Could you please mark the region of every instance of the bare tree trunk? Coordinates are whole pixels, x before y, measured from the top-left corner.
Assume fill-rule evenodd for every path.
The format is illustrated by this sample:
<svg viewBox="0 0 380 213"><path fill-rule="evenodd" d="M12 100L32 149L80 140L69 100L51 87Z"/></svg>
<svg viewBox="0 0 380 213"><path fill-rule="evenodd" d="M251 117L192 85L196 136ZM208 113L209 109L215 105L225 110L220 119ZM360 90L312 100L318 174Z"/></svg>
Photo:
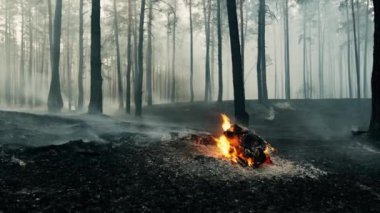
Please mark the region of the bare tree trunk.
<svg viewBox="0 0 380 213"><path fill-rule="evenodd" d="M211 97L211 81L210 83L211 78L210 67L210 31L211 25L210 27L211 21L210 22L211 16L211 4L210 0L204 0L203 1L203 5L205 22L205 26L206 44L206 52L205 71L205 101L210 101ZM206 6L206 1L207 1L207 5Z"/></svg>
<svg viewBox="0 0 380 213"><path fill-rule="evenodd" d="M242 66L243 72L243 76L244 78L245 68L245 42L244 25L244 1L246 0L240 0L240 32L241 48Z"/></svg>
<svg viewBox="0 0 380 213"><path fill-rule="evenodd" d="M230 34L231 54L233 66L233 78L234 92L234 96L235 116L238 122L246 126L250 125L249 124L249 116L245 108L245 96L244 81L241 60L241 54L239 38L239 34L237 17L236 6L236 0L227 0L227 4L229 27Z"/></svg>
<svg viewBox="0 0 380 213"><path fill-rule="evenodd" d="M367 62L368 52L368 42L369 44L368 38L369 30L370 8L370 4L369 0L367 0L367 6L366 15L365 20L366 18L365 27L365 39L364 56L363 61L364 65L363 69L364 75L363 74L364 82L363 80L364 87L363 85L364 98L367 98L368 96L368 72L367 68L368 60Z"/></svg>
<svg viewBox="0 0 380 213"><path fill-rule="evenodd" d="M222 61L223 57L222 46L222 33L221 14L221 2L219 1L217 1L217 26L218 44L218 85L219 83L218 90L218 102L220 102L221 103L223 99L223 66Z"/></svg>
<svg viewBox="0 0 380 213"><path fill-rule="evenodd" d="M285 95L287 100L289 100L291 97L290 86L290 62L289 39L289 15L288 0L284 0L284 18L285 18L284 22L284 26L285 44L285 54L284 52L285 60Z"/></svg>
<svg viewBox="0 0 380 213"><path fill-rule="evenodd" d="M177 5L176 0L174 3L173 19L172 38L172 75L171 94L171 101L173 104L176 100L176 60L176 33L177 17L176 13Z"/></svg>
<svg viewBox="0 0 380 213"><path fill-rule="evenodd" d="M357 38L356 23L355 13L354 4L353 0L351 0L351 5L353 21L354 38L355 52L355 56L357 80L357 98L360 99L361 97L361 89L360 84L361 86L360 79L360 63L358 42L359 42Z"/></svg>
<svg viewBox="0 0 380 213"><path fill-rule="evenodd" d="M102 83L102 74L101 70L102 66L101 59L101 38L100 15L100 0L92 0L92 4L91 27L91 90L89 108L89 114L103 114L103 104Z"/></svg>
<svg viewBox="0 0 380 213"><path fill-rule="evenodd" d="M129 0L128 5L128 35L127 54L127 74L126 79L127 83L126 94L126 113L130 114L131 110L131 81L132 61L132 15L132 0Z"/></svg>
<svg viewBox="0 0 380 213"><path fill-rule="evenodd" d="M375 25L374 42L373 67L371 85L372 83L372 112L370 125L369 130L371 136L375 138L380 138L380 2L376 0L373 0L374 10L375 17L374 18Z"/></svg>
<svg viewBox="0 0 380 213"><path fill-rule="evenodd" d="M192 4L192 0L189 0L189 8L190 26L190 101L193 102L194 100L194 62L194 48L193 29L193 25ZM218 2L219 4L219 1Z"/></svg>
<svg viewBox="0 0 380 213"><path fill-rule="evenodd" d="M135 100L136 110L135 115L137 116L141 116L142 114L142 99L143 91L142 93L143 75L143 52L144 32L144 28L145 8L145 0L142 0L141 3L139 30L139 34L138 53L138 65L137 78L135 96Z"/></svg>
<svg viewBox="0 0 380 213"><path fill-rule="evenodd" d="M348 24L346 28L347 38L347 63L348 77L349 95L350 98L353 98L353 94L351 70L351 33L349 27L349 25ZM348 23L349 21L349 4L348 0L346 0L346 17Z"/></svg>
<svg viewBox="0 0 380 213"><path fill-rule="evenodd" d="M83 22L83 0L80 0L79 20L79 59L78 78L78 109L81 110L83 109L84 95L83 81L84 71L84 67L83 50L84 46L83 41L83 36L84 32L83 27L84 29Z"/></svg>
<svg viewBox="0 0 380 213"><path fill-rule="evenodd" d="M20 99L19 101L21 106L24 106L25 104L25 97L26 99L25 92L25 82L26 84L25 77L25 43L24 39L25 27L24 5L24 4L22 1L21 3L22 10L21 14L22 18L21 19L21 48L20 53L21 51L20 64Z"/></svg>
<svg viewBox="0 0 380 213"><path fill-rule="evenodd" d="M123 88L122 84L121 67L120 51L119 38L118 19L117 2L118 1L114 0L113 4L114 10L114 16L115 14L114 21L115 38L116 52L116 57L117 81L118 95L119 109L122 110L124 106L123 105Z"/></svg>
<svg viewBox="0 0 380 213"><path fill-rule="evenodd" d="M151 106L153 101L153 99L152 92L153 94L152 87L152 50L153 52L152 43L152 36L153 38L152 31L152 26L153 14L152 9L153 11L153 5L152 1L150 1L148 7L149 7L148 22L148 38L147 57L147 65L146 71L147 69L146 80L146 84L148 95L147 100L148 106Z"/></svg>

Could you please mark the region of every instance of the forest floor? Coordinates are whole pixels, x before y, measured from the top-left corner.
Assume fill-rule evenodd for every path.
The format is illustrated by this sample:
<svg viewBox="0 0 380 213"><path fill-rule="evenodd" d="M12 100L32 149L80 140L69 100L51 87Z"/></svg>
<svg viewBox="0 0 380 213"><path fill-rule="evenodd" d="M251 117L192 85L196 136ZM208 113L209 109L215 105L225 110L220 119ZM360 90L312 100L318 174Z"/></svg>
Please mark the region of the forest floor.
<svg viewBox="0 0 380 213"><path fill-rule="evenodd" d="M239 167L222 158L214 146L197 143L193 136L220 133L220 113L233 114L232 102L206 104L202 103L152 106L144 109L145 117L138 119L117 113L106 116L97 117L81 114L52 115L52 114L0 111L0 212L84 212L165 212L169 211L186 212L378 212L380 208L380 149L375 142L368 141L365 136L352 136L351 130L367 129L370 112L370 103L367 99L360 102L349 100L273 101L264 106L254 101L248 102L247 106L251 119L250 127L280 151L273 158L274 164L254 170Z"/></svg>

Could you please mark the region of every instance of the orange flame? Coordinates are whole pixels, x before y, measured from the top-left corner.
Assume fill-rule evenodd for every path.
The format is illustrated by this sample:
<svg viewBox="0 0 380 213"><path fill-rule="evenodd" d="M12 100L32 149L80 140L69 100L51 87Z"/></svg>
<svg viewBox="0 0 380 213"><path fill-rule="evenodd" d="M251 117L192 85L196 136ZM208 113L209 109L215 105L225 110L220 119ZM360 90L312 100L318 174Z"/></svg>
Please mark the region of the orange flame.
<svg viewBox="0 0 380 213"><path fill-rule="evenodd" d="M245 157L242 150L239 150L239 139L238 137L230 138L227 137L223 134L217 138L214 138L214 139L219 150L222 155L226 158L230 160L235 163L238 163L239 158L244 160L247 162L248 166L252 167L254 164L254 159ZM222 119L222 128L224 132L231 129L230 128L234 126L232 126L230 119L227 115L223 114L221 115ZM269 143L268 143L264 152L267 158L266 163L271 163L270 156L270 155L274 150L275 149L271 147Z"/></svg>

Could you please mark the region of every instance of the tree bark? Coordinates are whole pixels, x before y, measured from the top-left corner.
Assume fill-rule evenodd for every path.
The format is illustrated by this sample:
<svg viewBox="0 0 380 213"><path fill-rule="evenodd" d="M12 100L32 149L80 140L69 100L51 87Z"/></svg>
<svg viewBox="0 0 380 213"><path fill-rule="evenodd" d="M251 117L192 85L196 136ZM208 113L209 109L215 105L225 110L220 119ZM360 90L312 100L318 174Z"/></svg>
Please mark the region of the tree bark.
<svg viewBox="0 0 380 213"><path fill-rule="evenodd" d="M83 109L84 95L83 81L84 71L84 67L83 50L84 46L83 41L83 36L84 32L83 27L84 29L83 18L83 0L80 0L79 19L79 59L78 78L78 109L81 110Z"/></svg>
<svg viewBox="0 0 380 213"><path fill-rule="evenodd" d="M91 28L91 90L89 108L89 114L103 114L103 103L102 84L102 80L101 65L102 67L101 58L101 38L100 15L100 0L92 0L92 5Z"/></svg>
<svg viewBox="0 0 380 213"><path fill-rule="evenodd" d="M114 0L113 4L114 10L114 16L115 14L114 21L115 38L116 52L116 62L117 76L118 82L117 80L118 95L119 109L122 110L124 106L123 105L123 88L122 84L121 67L120 48L119 42L119 38L118 19L117 2L118 1Z"/></svg>
<svg viewBox="0 0 380 213"><path fill-rule="evenodd" d="M349 95L350 98L353 98L353 94L351 70L351 34L349 26L349 24L348 23L346 28L347 38L347 65L348 77ZM348 0L346 0L346 14L347 24L349 21L349 4Z"/></svg>
<svg viewBox="0 0 380 213"><path fill-rule="evenodd" d="M211 16L211 4L210 0L204 0L203 1L203 5L205 22L205 26L206 46L206 50L205 69L205 102L210 101L211 97L211 85L210 56L210 36L211 20L210 22ZM206 6L206 1L207 1L207 5Z"/></svg>
<svg viewBox="0 0 380 213"><path fill-rule="evenodd" d="M132 61L132 0L129 0L128 3L128 31L127 58L127 70L126 81L127 85L126 92L126 113L130 114L131 110L131 81Z"/></svg>
<svg viewBox="0 0 380 213"><path fill-rule="evenodd" d="M194 100L194 62L194 48L193 29L193 25L192 4L192 0L189 0L189 8L190 26L190 101L193 102Z"/></svg>
<svg viewBox="0 0 380 213"><path fill-rule="evenodd" d="M218 44L218 85L219 83L218 90L218 102L221 103L223 99L223 69L222 58L223 60L222 44L223 40L222 39L222 33L221 14L221 2L219 1L217 1L217 26Z"/></svg>
<svg viewBox="0 0 380 213"><path fill-rule="evenodd" d="M152 44L152 36L153 38L152 31L153 11L153 5L152 1L149 1L148 4L149 4L148 19L148 38L147 57L147 61L146 68L147 72L146 77L146 85L148 94L147 101L148 106L150 106L153 104L152 85L152 53L153 49Z"/></svg>
<svg viewBox="0 0 380 213"><path fill-rule="evenodd" d="M375 33L374 34L374 47L373 60L372 83L372 112L370 126L369 131L371 136L375 138L380 138L380 2L377 0L373 0L374 10Z"/></svg>
<svg viewBox="0 0 380 213"><path fill-rule="evenodd" d="M136 80L137 80L136 84L135 99L136 110L135 115L139 117L142 115L142 99L143 91L142 93L143 75L143 52L144 32L144 27L145 9L145 5L146 1L145 0L141 0L141 4L139 29L139 33L138 54L138 67L137 76Z"/></svg>
<svg viewBox="0 0 380 213"><path fill-rule="evenodd" d="M365 24L365 37L364 56L363 61L364 65L363 70L363 76L364 82L363 80L364 87L363 85L364 98L367 98L368 96L368 72L367 68L368 60L367 62L368 52L368 45L369 41L368 40L369 28L370 10L370 4L369 0L367 0L367 7L365 19L366 19Z"/></svg>
<svg viewBox="0 0 380 213"><path fill-rule="evenodd" d="M291 97L290 86L290 62L289 39L289 11L288 0L284 0L284 23L285 47L284 49L285 53L284 52L285 60L285 95L287 100L289 100Z"/></svg>
<svg viewBox="0 0 380 213"><path fill-rule="evenodd" d="M172 32L172 69L172 75L171 94L171 101L173 104L176 100L176 60L176 34L177 16L176 12L177 6L176 0L174 3L173 19Z"/></svg>
<svg viewBox="0 0 380 213"><path fill-rule="evenodd" d="M360 84L361 86L360 79L360 60L358 42L359 42L357 38L356 21L356 17L355 13L354 4L353 0L351 0L351 4L353 23L354 39L355 53L356 75L357 73L357 98L360 99L361 97L361 89Z"/></svg>
<svg viewBox="0 0 380 213"><path fill-rule="evenodd" d="M230 39L231 49L231 53L233 68L233 78L234 96L235 116L238 122L245 126L249 126L249 116L245 108L245 94L243 74L241 60L241 56L238 25L237 17L236 4L236 0L227 0L228 19L229 23Z"/></svg>
<svg viewBox="0 0 380 213"><path fill-rule="evenodd" d="M56 5L54 21L54 25L53 48L53 58L52 75L49 93L48 100L48 110L52 112L60 112L63 106L63 102L61 94L60 77L59 69L60 57L60 51L61 29L62 7L62 0L57 0Z"/></svg>

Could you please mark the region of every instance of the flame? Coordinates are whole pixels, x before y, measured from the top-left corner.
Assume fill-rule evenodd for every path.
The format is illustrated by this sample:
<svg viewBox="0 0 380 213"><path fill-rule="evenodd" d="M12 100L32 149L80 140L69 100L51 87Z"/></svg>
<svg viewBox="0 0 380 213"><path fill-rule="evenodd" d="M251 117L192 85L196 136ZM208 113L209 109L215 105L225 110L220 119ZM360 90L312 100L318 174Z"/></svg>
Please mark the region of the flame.
<svg viewBox="0 0 380 213"><path fill-rule="evenodd" d="M224 114L220 115L222 116L222 121L223 121L222 125L222 129L225 131L227 131L232 126L230 120L228 116Z"/></svg>
<svg viewBox="0 0 380 213"><path fill-rule="evenodd" d="M228 138L223 134L217 138L214 138L214 139L219 150L222 155L226 158L230 160L235 163L239 163L237 162L242 159L243 160L251 167L254 165L254 159L252 158L246 157L243 150L239 150L239 139L238 137ZM231 129L233 126L231 123L230 119L227 115L223 114L221 115L222 121L222 128L224 132L228 130L234 131ZM267 143L264 153L266 155L266 159L265 163L272 163L271 158L270 160L270 155L275 149L271 147L269 143Z"/></svg>

